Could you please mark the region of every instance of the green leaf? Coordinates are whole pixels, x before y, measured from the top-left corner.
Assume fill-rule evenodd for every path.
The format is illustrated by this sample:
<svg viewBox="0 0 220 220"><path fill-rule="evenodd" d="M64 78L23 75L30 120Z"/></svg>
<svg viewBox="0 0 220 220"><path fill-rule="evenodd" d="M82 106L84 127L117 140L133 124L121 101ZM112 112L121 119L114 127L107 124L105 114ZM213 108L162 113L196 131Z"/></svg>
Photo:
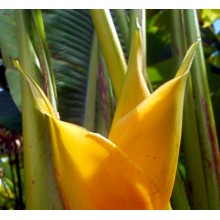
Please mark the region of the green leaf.
<svg viewBox="0 0 220 220"><path fill-rule="evenodd" d="M91 46L92 45L93 27L88 10L45 10L43 16L47 40L51 54L53 67L54 68L58 98L58 110L62 119L71 122L82 125L84 116L84 109L86 93L88 72Z"/></svg>
<svg viewBox="0 0 220 220"><path fill-rule="evenodd" d="M220 18L220 10L218 9L205 9L201 10L201 17L203 20L203 27L205 28L212 25L212 24L216 19Z"/></svg>
<svg viewBox="0 0 220 220"><path fill-rule="evenodd" d="M0 10L0 24L1 28L0 37L0 47L2 52L3 60L4 65L8 67L9 65L11 68L10 57L14 57L14 58L18 57L18 51L17 47L18 47L17 37L16 30L15 15L14 10L10 10L6 9L7 10Z"/></svg>
<svg viewBox="0 0 220 220"><path fill-rule="evenodd" d="M170 22L169 11L167 10L158 10L158 12L148 19L147 20L147 64L149 65L153 65L155 64L171 57L171 48L170 31L171 27L170 26Z"/></svg>
<svg viewBox="0 0 220 220"><path fill-rule="evenodd" d="M167 81L171 79L174 75L174 65L173 60L174 59L170 58L163 61L150 66L148 66L147 71L154 90Z"/></svg>
<svg viewBox="0 0 220 220"><path fill-rule="evenodd" d="M43 17L45 28L46 36L52 59L52 63L55 74L58 98L58 110L62 119L71 122L81 125L83 123L85 99L86 95L88 69L93 32L93 27L88 10L43 10ZM7 68L6 75L9 87L17 106L20 108L21 104L20 93L20 74L12 74L10 58L18 58L17 40L15 23L14 10L1 10L0 19L1 30L0 35L0 46L2 51L4 63ZM14 69L13 71L17 73Z"/></svg>
<svg viewBox="0 0 220 220"><path fill-rule="evenodd" d="M10 91L11 94L16 105L19 110L20 112L21 110L21 91L20 78L20 74L16 71L18 70L7 68L6 71L6 78L9 85Z"/></svg>
<svg viewBox="0 0 220 220"><path fill-rule="evenodd" d="M14 10L9 10L5 9L7 10L0 10L0 24L1 28L0 35L0 46L3 58L3 63L6 68L6 77L12 97L17 106L20 111L21 109L21 100L20 79L20 75L17 70L12 69L10 58L17 58L18 56L18 47L17 36L16 31L15 16Z"/></svg>

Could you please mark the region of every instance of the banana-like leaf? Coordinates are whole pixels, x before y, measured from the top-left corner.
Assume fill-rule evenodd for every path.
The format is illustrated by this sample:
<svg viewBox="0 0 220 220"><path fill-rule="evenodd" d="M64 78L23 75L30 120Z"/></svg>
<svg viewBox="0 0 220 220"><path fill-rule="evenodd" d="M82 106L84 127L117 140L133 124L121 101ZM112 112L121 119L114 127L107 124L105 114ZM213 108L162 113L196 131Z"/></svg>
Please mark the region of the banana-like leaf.
<svg viewBox="0 0 220 220"><path fill-rule="evenodd" d="M92 42L93 28L92 22L88 10L42 10L47 40L51 54L53 67L55 74L58 97L58 110L62 119L71 122L82 125L84 113L86 92L88 75L88 69ZM11 68L10 58L19 58L17 46L16 24L15 23L14 10L1 10L0 19L0 23L2 28L0 34L0 44L4 60L4 64L7 68L6 73L7 81L9 85L12 96L18 108L21 109L20 75L15 73L18 72ZM123 46L123 41L115 19L114 21L120 40ZM123 47L125 52L127 50Z"/></svg>
<svg viewBox="0 0 220 220"><path fill-rule="evenodd" d="M20 74L18 74L18 71L11 68L12 67L11 63L10 58L18 58L18 43L16 31L15 16L14 10L0 10L0 24L1 28L0 37L0 47L2 55L3 61L3 63L6 68L6 74L5 72L7 82L9 86L10 92L15 103L20 111L21 111L21 99L20 78Z"/></svg>
<svg viewBox="0 0 220 220"><path fill-rule="evenodd" d="M58 100L58 110L62 119L71 122L82 125L83 121L87 83L87 79L89 63L93 32L93 27L88 10L46 10L43 17L48 45L50 49L55 75L57 88Z"/></svg>
<svg viewBox="0 0 220 220"><path fill-rule="evenodd" d="M30 86L37 107L45 116L49 123L49 127L51 136L51 145L56 175L66 208L73 209L166 209L168 205L172 190L177 166L181 132L184 91L189 69L191 65L198 43L195 43L190 49L180 68L176 77L162 86L130 112L117 121L110 134L111 141L97 134L92 133L81 127L65 122L59 120L48 100L37 84L22 70L17 61L12 62L26 78ZM128 89L131 85L125 84Z"/></svg>
<svg viewBox="0 0 220 220"><path fill-rule="evenodd" d="M83 122L85 100L87 83L87 78L93 32L93 27L88 10L43 10L43 18L47 40L51 54L53 67L55 74L59 104L58 102L58 108L61 118L67 121L73 122L77 124L82 124ZM7 69L6 72L7 81L14 100L19 109L21 108L20 75L15 73L17 72L11 68L10 58L19 58L17 42L16 27L14 12L14 10L1 10L0 17L1 30L0 35L0 45L3 57L3 62Z"/></svg>

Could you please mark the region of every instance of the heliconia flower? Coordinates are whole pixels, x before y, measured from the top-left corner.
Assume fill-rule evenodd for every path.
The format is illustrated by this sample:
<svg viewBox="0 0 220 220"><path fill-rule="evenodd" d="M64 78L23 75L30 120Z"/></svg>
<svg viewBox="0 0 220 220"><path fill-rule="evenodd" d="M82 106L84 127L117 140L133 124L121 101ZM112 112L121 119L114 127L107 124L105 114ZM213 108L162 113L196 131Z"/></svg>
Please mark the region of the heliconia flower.
<svg viewBox="0 0 220 220"><path fill-rule="evenodd" d="M181 136L183 105L185 86L188 74L198 43L193 44L186 55L181 66L178 71L175 78L166 83L150 95L142 79L141 62L142 45L141 42L141 33L140 29L136 29L131 48L134 56L131 63L129 59L128 72L126 76L125 82L115 114L112 127L108 138L133 159L136 164L143 169L144 173L149 174L157 188L157 194L154 199L153 193L152 196L156 209L164 209L168 206L168 202L171 196L174 183L178 159ZM133 73L135 67L136 69L136 74ZM135 87L132 89L132 84Z"/></svg>
<svg viewBox="0 0 220 220"><path fill-rule="evenodd" d="M140 33L137 31L134 38L132 53L129 64L124 86L118 104L113 125L108 139L98 134L90 132L82 127L76 125L61 121L42 90L34 81L20 66L18 61L14 59L13 63L28 81L37 107L48 121L50 133L53 160L56 176L60 190L66 209L166 209L168 205L173 187L177 164L180 143L182 120L184 90L188 72L192 62L198 43L193 44L189 50L178 72L176 77L163 85L150 95L145 84L141 74L140 59Z"/></svg>

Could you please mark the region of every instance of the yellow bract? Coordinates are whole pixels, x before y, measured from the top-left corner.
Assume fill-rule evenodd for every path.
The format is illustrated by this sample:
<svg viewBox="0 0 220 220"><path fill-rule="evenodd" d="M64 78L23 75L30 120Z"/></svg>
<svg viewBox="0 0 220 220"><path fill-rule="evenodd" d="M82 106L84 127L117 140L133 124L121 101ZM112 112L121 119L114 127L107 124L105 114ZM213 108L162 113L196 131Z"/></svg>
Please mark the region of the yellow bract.
<svg viewBox="0 0 220 220"><path fill-rule="evenodd" d="M110 132L109 139L119 147L134 160L135 163L143 169L145 173L148 173L156 184L161 198L159 202L156 203L156 209L164 209L167 207L171 194L173 188L178 160L181 132L183 107L184 93L187 76L199 41L191 46L186 55L181 66L178 71L175 78L166 83L149 96L140 104L136 106L127 114L115 123ZM130 97L124 97L124 102L130 102ZM129 77L127 74L127 84L132 84L132 80L129 81ZM123 92L130 89L129 87L124 87ZM118 104L117 108L122 108L120 105L123 101Z"/></svg>
<svg viewBox="0 0 220 220"><path fill-rule="evenodd" d="M141 29L137 27L137 28L134 32L131 46L131 50L129 58L128 68L126 76L124 82L123 87L118 103L116 111L114 115L113 124L112 122L112 127L114 127L114 124L122 117L128 113L150 95L150 93L144 80L142 69L143 58L142 53L142 46Z"/></svg>
<svg viewBox="0 0 220 220"><path fill-rule="evenodd" d="M52 140L52 145L55 169L62 195L64 199L66 208L73 209L153 209L154 207L151 201L151 197L148 191L148 189L152 188L152 182L134 162L118 148L112 143L100 135L92 133L78 126L58 120L49 117Z"/></svg>
<svg viewBox="0 0 220 220"><path fill-rule="evenodd" d="M56 112L54 110L49 101L44 93L35 81L24 72L20 66L18 60L12 60L13 65L19 70L26 79L28 82L30 87L33 94L34 99L36 103L36 107L44 114L50 115L51 116L55 118L58 118L58 116Z"/></svg>
<svg viewBox="0 0 220 220"><path fill-rule="evenodd" d="M133 48L139 48L138 50L134 49L131 55L132 59L129 63L129 67L124 86L117 108L113 126L110 133L109 140L97 134L88 131L82 127L59 120L48 99L40 88L20 67L18 61L13 61L13 64L17 67L27 80L31 88L37 108L43 113L48 121L50 131L52 155L57 179L64 202L67 209L166 209L168 205L172 190L177 166L180 141L184 92L187 73L189 69L198 43L195 43L190 49L176 77L162 86L152 94L150 95L144 83L140 68L140 33L136 32L133 45Z"/></svg>
<svg viewBox="0 0 220 220"><path fill-rule="evenodd" d="M184 88L185 86L186 76L170 81L155 92L147 99L139 105L127 115L117 122L111 131L109 138L112 141L131 157L138 166L142 167L145 173L149 173L154 181L157 185L161 199L161 200L157 208L162 209L166 208L168 204L173 186L177 166L179 149L181 133L182 115Z"/></svg>

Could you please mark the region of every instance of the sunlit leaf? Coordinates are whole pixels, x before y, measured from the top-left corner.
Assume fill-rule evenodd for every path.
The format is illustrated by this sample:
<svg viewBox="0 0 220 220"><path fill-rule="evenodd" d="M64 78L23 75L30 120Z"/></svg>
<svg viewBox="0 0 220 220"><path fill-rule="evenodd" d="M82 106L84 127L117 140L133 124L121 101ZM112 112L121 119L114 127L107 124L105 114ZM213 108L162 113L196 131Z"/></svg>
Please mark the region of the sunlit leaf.
<svg viewBox="0 0 220 220"><path fill-rule="evenodd" d="M212 24L216 19L220 18L220 10L218 9L204 9L202 10L201 11L201 16L203 20L204 24L203 22L203 27L205 28L211 25L212 25Z"/></svg>

